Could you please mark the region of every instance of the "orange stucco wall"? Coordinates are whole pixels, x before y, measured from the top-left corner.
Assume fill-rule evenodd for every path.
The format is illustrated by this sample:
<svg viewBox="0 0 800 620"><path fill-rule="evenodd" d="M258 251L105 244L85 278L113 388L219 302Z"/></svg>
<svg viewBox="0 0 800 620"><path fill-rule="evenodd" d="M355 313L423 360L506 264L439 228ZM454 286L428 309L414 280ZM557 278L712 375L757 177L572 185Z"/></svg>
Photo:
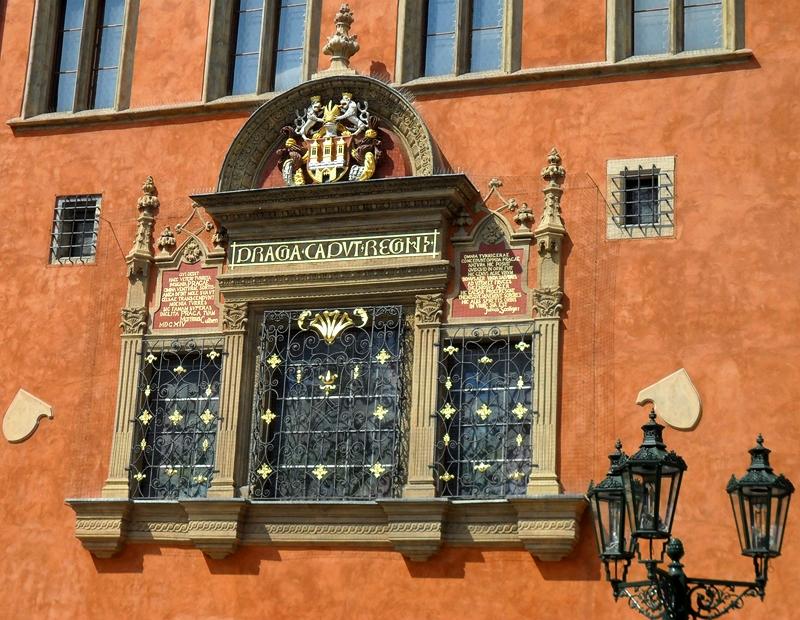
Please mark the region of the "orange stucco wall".
<svg viewBox="0 0 800 620"><path fill-rule="evenodd" d="M539 171L551 146L560 148L568 174L563 213L570 236L565 271L566 300L558 468L566 492L584 492L590 478L602 478L615 436L630 450L638 443L645 412L632 404L638 390L682 366L689 371L703 399L703 419L693 432L666 431L666 439L689 463L674 531L687 545L686 570L696 576L750 579L750 563L740 556L724 486L731 473L743 474L755 433L763 431L777 470L800 482L800 434L796 420L800 397L800 265L796 143L800 5L754 0L747 5L746 42L756 59L725 69L691 69L417 98L417 106L450 165L466 172L482 192L493 175L505 179L504 193L541 210ZM137 199L144 176L154 174L162 204L156 229L184 219L191 193L213 188L227 147L247 114L220 111L201 116L21 132L0 125L0 168L4 185L0 299L4 312L0 359L0 413L21 386L53 405L55 414L25 443L0 445L0 617L15 618L552 618L638 617L621 602L615 606L597 560L587 517L575 552L563 562L543 563L520 551L447 549L425 564L412 564L393 551L245 548L224 561L207 560L199 551L160 546L130 546L116 559L94 560L73 536L74 516L64 497L96 497L106 476L115 405L119 347L119 315L126 289L124 256L134 236ZM133 108L201 99L209 3L142 0L132 91ZM607 159L674 154L677 159L676 238L605 242L605 168ZM555 5L525 0L523 67L604 60L605 0ZM83 266L47 265L55 196L101 192L103 203L96 264ZM31 29L32 1L8 0L0 45L0 118L11 119L20 113ZM362 50L352 64L364 74L382 66L394 74L396 2L351 0ZM766 602L748 601L739 618L797 618L800 595L794 583L800 558L799 515L791 514L782 558L772 564ZM323 36L339 3L323 0Z"/></svg>

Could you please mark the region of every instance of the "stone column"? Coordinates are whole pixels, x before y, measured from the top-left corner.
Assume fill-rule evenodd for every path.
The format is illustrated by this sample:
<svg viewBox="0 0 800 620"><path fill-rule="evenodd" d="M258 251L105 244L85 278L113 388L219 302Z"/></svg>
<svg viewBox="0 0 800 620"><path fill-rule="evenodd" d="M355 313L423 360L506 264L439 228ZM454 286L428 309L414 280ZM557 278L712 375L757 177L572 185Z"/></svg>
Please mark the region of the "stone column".
<svg viewBox="0 0 800 620"><path fill-rule="evenodd" d="M242 379L245 337L248 309L246 302L226 302L223 309L224 358L222 368L220 403L219 414L220 418L216 440L215 473L208 491L208 498L230 498L235 496L236 486L234 476L238 423L240 416L240 394L242 386Z"/></svg>
<svg viewBox="0 0 800 620"><path fill-rule="evenodd" d="M561 213L560 203L565 173L558 151L554 147L548 155L548 164L542 171L542 178L548 183L544 190L544 208L542 218L534 233L539 257L537 275L537 287L533 294L537 316L535 320L537 331L535 358L535 401L538 414L532 427L532 441L535 467L530 477L527 491L528 495L546 495L559 493L561 489L556 470L560 344L562 297L562 243L566 233Z"/></svg>
<svg viewBox="0 0 800 620"><path fill-rule="evenodd" d="M128 472L134 428L133 423L138 402L138 378L143 337L146 331L148 319L147 296L153 259L152 242L154 215L160 204L152 177L148 177L142 188L143 194L138 200L137 232L133 247L126 257L129 280L126 305L121 312L122 341L115 424L108 477L102 489L102 496L109 498L127 498L129 494Z"/></svg>
<svg viewBox="0 0 800 620"><path fill-rule="evenodd" d="M441 294L417 295L414 328L414 352L413 356L409 438L408 481L404 489L403 496L407 498L429 498L435 496L435 487L431 467L434 458L435 422L433 414L436 410L439 332L443 299Z"/></svg>

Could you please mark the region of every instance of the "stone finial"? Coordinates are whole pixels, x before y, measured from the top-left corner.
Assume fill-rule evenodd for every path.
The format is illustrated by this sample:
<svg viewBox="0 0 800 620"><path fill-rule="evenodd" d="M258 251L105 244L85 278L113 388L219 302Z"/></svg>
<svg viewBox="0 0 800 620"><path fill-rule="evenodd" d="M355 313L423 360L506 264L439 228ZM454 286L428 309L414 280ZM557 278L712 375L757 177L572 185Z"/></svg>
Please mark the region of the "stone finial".
<svg viewBox="0 0 800 620"><path fill-rule="evenodd" d="M544 180L549 182L549 186L558 186L562 185L566 174L565 169L561 166L562 160L557 148L553 147L548 155L548 165L543 168L541 175Z"/></svg>
<svg viewBox="0 0 800 620"><path fill-rule="evenodd" d="M133 246L127 257L127 261L129 265L129 274L143 271L145 264L153 257L150 247L155 217L155 211L160 205L156 187L152 176L148 176L142 187L142 193L137 202L139 213L137 220L137 231Z"/></svg>
<svg viewBox="0 0 800 620"><path fill-rule="evenodd" d="M160 249L162 254L167 255L173 250L176 244L176 240L174 234L168 225L166 226L159 237L157 244Z"/></svg>
<svg viewBox="0 0 800 620"><path fill-rule="evenodd" d="M330 70L349 70L349 58L359 51L360 47L357 39L357 35L350 35L349 31L354 19L353 14L348 4L344 3L340 8L335 17L335 33L328 38L328 42L323 49L324 54L331 56Z"/></svg>
<svg viewBox="0 0 800 620"><path fill-rule="evenodd" d="M560 203L563 192L562 186L567 172L561 165L562 159L557 149L553 148L548 155L548 163L542 170L541 176L547 182L547 186L542 190L544 195L544 207L540 222L535 231L540 251L553 251L557 242L566 233L561 213L561 207Z"/></svg>
<svg viewBox="0 0 800 620"><path fill-rule="evenodd" d="M138 200L138 207L141 212L147 210L152 211L156 209L160 206L160 202L158 198L158 193L152 176L148 176L145 181L142 187L143 195Z"/></svg>

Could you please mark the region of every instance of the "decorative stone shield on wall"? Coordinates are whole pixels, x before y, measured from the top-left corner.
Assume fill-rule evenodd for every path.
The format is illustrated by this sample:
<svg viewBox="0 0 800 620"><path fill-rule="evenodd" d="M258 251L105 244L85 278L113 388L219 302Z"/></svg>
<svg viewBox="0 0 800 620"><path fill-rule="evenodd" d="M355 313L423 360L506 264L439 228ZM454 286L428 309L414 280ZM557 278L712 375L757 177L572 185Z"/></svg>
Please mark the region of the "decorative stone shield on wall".
<svg viewBox="0 0 800 620"><path fill-rule="evenodd" d="M455 290L449 300L449 322L519 319L531 317L531 294L528 288L528 254L529 242L525 240L513 240L504 216L492 213L480 220L472 235L462 241L454 242L454 260L456 268Z"/></svg>

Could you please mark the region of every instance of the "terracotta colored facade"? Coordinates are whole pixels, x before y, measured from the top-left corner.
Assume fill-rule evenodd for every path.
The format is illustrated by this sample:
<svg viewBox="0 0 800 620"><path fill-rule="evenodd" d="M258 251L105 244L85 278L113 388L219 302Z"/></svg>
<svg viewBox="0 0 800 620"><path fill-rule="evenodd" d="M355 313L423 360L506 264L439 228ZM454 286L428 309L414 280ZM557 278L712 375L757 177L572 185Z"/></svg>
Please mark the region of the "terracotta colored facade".
<svg viewBox="0 0 800 620"><path fill-rule="evenodd" d="M800 481L800 433L792 419L800 397L800 256L795 245L798 150L791 137L796 134L800 6L756 0L747 5L744 52L733 61L712 60L542 78L417 93L415 105L449 166L465 173L484 195L492 177L503 179L502 192L541 213L540 171L552 146L558 146L568 173L562 207L570 242L566 246L557 474L565 492L580 493L605 474L608 453L619 436L629 451L639 443L647 412L633 404L639 390L683 366L703 399L702 419L693 431L666 430L666 442L688 462L674 532L686 545L685 569L692 576L750 580L751 563L740 555L725 485L731 473L743 474L756 433L764 433L776 470ZM211 560L197 550L158 544L126 546L116 558L95 559L74 536L75 516L65 497L98 497L108 473L119 367L119 314L127 292L125 256L136 231L136 203L144 177L154 175L161 203L155 229L184 220L191 207L190 195L213 191L229 144L255 107L251 101L216 107L201 104L209 3L140 0L130 110L158 110L68 123L6 124L0 132L0 158L5 186L2 302L7 313L0 370L0 411L5 411L20 387L52 405L54 413L25 443L0 443L2 618L107 618L117 616L169 618L582 618L639 617L622 602L615 604L596 555L589 513L583 514L579 542L566 560L544 563L523 550L445 548L425 563L413 563L393 550L243 547L224 560ZM606 160L663 155L676 156L675 238L606 241ZM606 1L557 4L523 1L521 63L524 70L605 61ZM103 203L95 264L73 266L47 264L55 198L72 194L102 194ZM7 0L0 35L0 114L7 120L20 118L35 3ZM361 50L351 61L358 73L392 79L396 60L397 2L351 0ZM800 537L791 514L782 557L772 563L765 602L748 600L739 618L794 618L800 603L794 580L800 560ZM322 1L320 47L325 44L339 2Z"/></svg>

